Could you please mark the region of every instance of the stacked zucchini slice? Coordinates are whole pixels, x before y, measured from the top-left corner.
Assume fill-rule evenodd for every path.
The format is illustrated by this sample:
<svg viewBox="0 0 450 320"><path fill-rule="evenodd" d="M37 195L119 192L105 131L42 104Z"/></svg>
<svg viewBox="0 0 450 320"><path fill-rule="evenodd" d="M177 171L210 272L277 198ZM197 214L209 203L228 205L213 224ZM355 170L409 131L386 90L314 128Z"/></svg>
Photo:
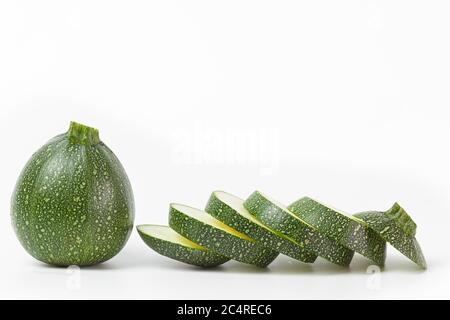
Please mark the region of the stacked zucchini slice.
<svg viewBox="0 0 450 320"><path fill-rule="evenodd" d="M211 195L204 210L180 204L171 204L169 212L169 226L141 225L137 227L139 234L148 246L160 254L187 264L203 267L215 267L232 259L244 263L260 267L267 267L280 253L305 263L313 263L318 256L340 266L349 266L355 252L367 258L380 267L384 266L386 255L386 242L388 242L420 267L426 269L426 263L420 247L415 237L416 225L409 215L397 203L389 210L385 212L372 211L360 213L350 216L308 197L301 198L286 207L257 190L245 200L223 191L215 191Z"/></svg>

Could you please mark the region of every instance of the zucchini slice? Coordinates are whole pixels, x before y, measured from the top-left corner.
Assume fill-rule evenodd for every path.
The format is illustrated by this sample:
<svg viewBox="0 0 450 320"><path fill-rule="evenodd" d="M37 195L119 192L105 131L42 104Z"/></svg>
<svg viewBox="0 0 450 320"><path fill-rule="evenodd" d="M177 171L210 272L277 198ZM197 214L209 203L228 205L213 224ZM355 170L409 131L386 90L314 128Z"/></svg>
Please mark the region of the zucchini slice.
<svg viewBox="0 0 450 320"><path fill-rule="evenodd" d="M153 225L141 225L136 227L139 234L145 243L152 249L162 255L187 264L203 267L214 267L222 264L230 260L229 258L211 251L183 237L167 226Z"/></svg>
<svg viewBox="0 0 450 320"><path fill-rule="evenodd" d="M358 219L362 220L372 228L385 240L404 255L417 264L420 268L427 269L427 264L419 244L415 237L416 229L416 224L403 208L396 202L388 211L384 212L373 211L358 213L353 216Z"/></svg>
<svg viewBox="0 0 450 320"><path fill-rule="evenodd" d="M278 256L278 252L263 246L258 243L253 239L221 222L202 210L180 204L170 204L169 226L178 233L192 241L213 251L232 259L245 263L261 267L266 267Z"/></svg>
<svg viewBox="0 0 450 320"><path fill-rule="evenodd" d="M312 251L333 263L343 266L348 266L350 263L355 252L347 248L332 240L323 234L319 232L317 228L301 219L296 215L289 211L286 207L271 199L256 190L244 203L244 207L252 214L264 224L270 228L282 233L287 236L292 238L307 249Z"/></svg>
<svg viewBox="0 0 450 320"><path fill-rule="evenodd" d="M364 222L357 220L308 197L304 197L287 206L289 210L303 220L317 228L322 233L346 247L357 252L373 261L380 266L384 266L386 255L386 241L382 238L371 228Z"/></svg>
<svg viewBox="0 0 450 320"><path fill-rule="evenodd" d="M233 195L222 191L215 191L212 194L206 206L205 211L217 219L240 232L241 232L254 239L263 245L293 258L304 262L311 263L315 261L317 257L313 252L305 250L303 246L279 232L273 230L264 225L247 211L243 206L244 200Z"/></svg>

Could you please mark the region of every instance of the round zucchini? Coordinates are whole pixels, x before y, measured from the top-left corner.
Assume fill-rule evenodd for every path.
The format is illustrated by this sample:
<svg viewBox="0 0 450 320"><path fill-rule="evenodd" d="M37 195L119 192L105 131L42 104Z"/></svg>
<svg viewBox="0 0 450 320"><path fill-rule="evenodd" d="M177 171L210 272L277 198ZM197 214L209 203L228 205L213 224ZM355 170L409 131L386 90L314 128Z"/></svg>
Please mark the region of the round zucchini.
<svg viewBox="0 0 450 320"><path fill-rule="evenodd" d="M400 252L414 262L421 268L426 269L427 265L426 261L419 244L415 237L416 229L416 224L403 208L396 202L388 211L384 212L372 211L355 214L354 217L363 221L369 225L374 230L385 240Z"/></svg>
<svg viewBox="0 0 450 320"><path fill-rule="evenodd" d="M169 215L169 226L178 233L190 240L213 251L232 259L245 263L254 265L260 267L266 267L277 257L279 253L271 249L258 244L255 240L241 233L221 222L202 210L179 204L171 204Z"/></svg>
<svg viewBox="0 0 450 320"><path fill-rule="evenodd" d="M279 232L273 230L264 225L247 211L243 206L244 200L233 195L222 191L214 191L207 204L205 211L217 219L240 232L241 232L254 239L263 245L293 258L304 262L311 263L315 261L318 255L306 250L303 246Z"/></svg>
<svg viewBox="0 0 450 320"><path fill-rule="evenodd" d="M91 265L106 261L116 255L126 243L132 230L134 218L134 204L132 188L124 169L114 153L100 140L98 130L72 122L69 131L52 139L32 156L20 175L12 197L11 210L12 224L23 247L35 258L46 263L59 266L78 265Z"/></svg>
<svg viewBox="0 0 450 320"><path fill-rule="evenodd" d="M344 214L321 203L308 197L304 197L296 201L288 206L288 210L295 214L301 219L312 225L325 235L346 247L357 252L373 261L380 266L384 266L386 255L386 241L382 238L364 222L353 218Z"/></svg>
<svg viewBox="0 0 450 320"><path fill-rule="evenodd" d="M216 267L230 260L229 258L211 251L183 237L167 226L153 225L141 225L136 227L139 234L145 243L153 250L162 255L187 264L208 268L209 267Z"/></svg>
<svg viewBox="0 0 450 320"><path fill-rule="evenodd" d="M301 219L290 211L284 206L270 199L256 190L244 203L244 207L252 214L264 224L270 228L282 233L287 236L293 239L303 246L304 248L313 252L335 264L343 266L348 266L352 259L354 252L319 232L315 227Z"/></svg>

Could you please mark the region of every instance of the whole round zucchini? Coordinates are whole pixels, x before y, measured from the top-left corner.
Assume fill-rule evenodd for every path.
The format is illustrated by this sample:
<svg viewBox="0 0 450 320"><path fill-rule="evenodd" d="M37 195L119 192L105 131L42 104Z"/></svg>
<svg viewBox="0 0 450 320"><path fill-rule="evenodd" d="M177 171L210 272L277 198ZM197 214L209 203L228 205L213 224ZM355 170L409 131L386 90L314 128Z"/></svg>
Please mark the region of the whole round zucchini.
<svg viewBox="0 0 450 320"><path fill-rule="evenodd" d="M52 139L34 154L21 173L12 197L11 210L12 224L23 247L36 259L49 264L62 266L75 265L91 265L103 262L113 257L124 247L132 230L134 219L134 202L132 189L125 171L114 153L100 140L98 130L72 122L69 131Z"/></svg>

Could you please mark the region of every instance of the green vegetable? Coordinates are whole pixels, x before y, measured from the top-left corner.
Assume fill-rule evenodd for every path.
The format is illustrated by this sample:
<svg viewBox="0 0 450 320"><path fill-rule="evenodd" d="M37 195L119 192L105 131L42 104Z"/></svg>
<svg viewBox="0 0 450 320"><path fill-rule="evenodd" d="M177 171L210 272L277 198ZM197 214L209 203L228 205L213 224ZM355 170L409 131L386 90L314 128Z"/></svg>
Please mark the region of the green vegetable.
<svg viewBox="0 0 450 320"><path fill-rule="evenodd" d="M346 247L357 252L370 259L380 266L383 266L386 258L386 242L372 229L368 227L366 223L359 221L308 197L304 197L288 206L288 210L295 214L301 219L315 227L322 233Z"/></svg>
<svg viewBox="0 0 450 320"><path fill-rule="evenodd" d="M185 238L166 226L152 225L141 225L136 228L141 237L148 246L160 254L173 259L189 264L202 267L214 267L222 264L230 260L229 258L215 253Z"/></svg>
<svg viewBox="0 0 450 320"><path fill-rule="evenodd" d="M426 261L419 244L415 237L416 229L416 224L403 208L396 202L388 211L382 212L372 211L355 214L354 217L360 219L366 223L372 228L384 239L404 255L421 267L426 270L427 266Z"/></svg>
<svg viewBox="0 0 450 320"><path fill-rule="evenodd" d="M20 241L26 250L35 258L46 263L60 266L77 265L93 265L110 259L120 251L127 241L132 230L134 218L134 203L132 189L124 169L112 151L100 140L98 130L72 122L69 131L52 139L32 156L20 175L12 197L11 212L13 226Z"/></svg>
<svg viewBox="0 0 450 320"><path fill-rule="evenodd" d="M239 231L256 240L263 245L270 248L301 261L311 263L315 261L318 256L313 253L304 249L303 246L279 232L273 230L267 227L259 221L246 210L243 205L244 201L237 197L228 193L220 191L217 191L212 193L205 210L207 212L214 217L229 226Z"/></svg>
<svg viewBox="0 0 450 320"><path fill-rule="evenodd" d="M169 223L170 227L178 233L190 240L200 245L220 254L235 260L260 267L266 267L278 256L278 252L260 245L254 240L230 227L201 210L179 204L170 204Z"/></svg>
<svg viewBox="0 0 450 320"><path fill-rule="evenodd" d="M270 199L256 190L244 203L244 207L265 225L272 229L282 233L296 241L306 249L312 251L333 263L344 266L348 266L352 259L354 252L332 240L320 232L313 226L304 221L290 211L285 207L275 201Z"/></svg>

